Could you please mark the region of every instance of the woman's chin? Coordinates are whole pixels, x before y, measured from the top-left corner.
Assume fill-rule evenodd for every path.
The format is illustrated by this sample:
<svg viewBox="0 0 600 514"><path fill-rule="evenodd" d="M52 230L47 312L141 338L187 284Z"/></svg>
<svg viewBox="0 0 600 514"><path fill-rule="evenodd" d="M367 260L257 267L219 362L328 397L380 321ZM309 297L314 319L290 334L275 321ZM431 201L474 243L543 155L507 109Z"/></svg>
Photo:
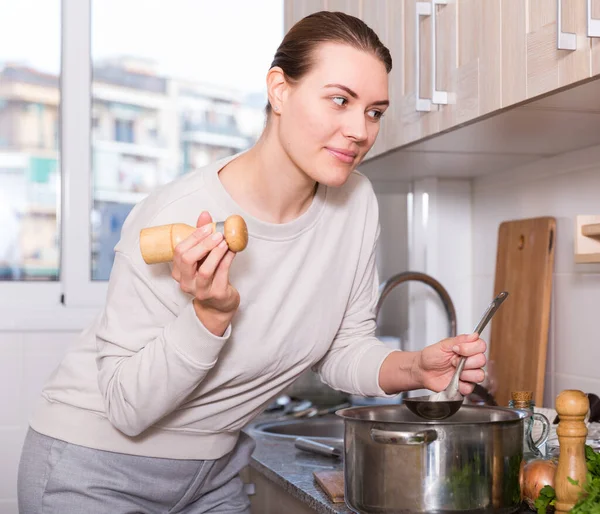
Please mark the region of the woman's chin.
<svg viewBox="0 0 600 514"><path fill-rule="evenodd" d="M340 187L344 185L348 179L352 171L353 170L349 168L343 170L329 169L317 174L318 178L317 179L318 183L332 188Z"/></svg>

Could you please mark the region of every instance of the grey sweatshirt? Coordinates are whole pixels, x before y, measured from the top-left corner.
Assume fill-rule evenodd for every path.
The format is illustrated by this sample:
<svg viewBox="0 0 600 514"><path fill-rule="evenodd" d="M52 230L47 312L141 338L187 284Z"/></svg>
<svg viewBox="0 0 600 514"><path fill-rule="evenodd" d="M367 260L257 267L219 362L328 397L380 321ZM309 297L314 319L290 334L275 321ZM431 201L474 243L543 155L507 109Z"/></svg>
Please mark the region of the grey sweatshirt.
<svg viewBox="0 0 600 514"><path fill-rule="evenodd" d="M222 187L218 172L233 156L184 176L154 192L134 208L124 224L116 252L105 305L92 325L84 331L44 386L40 401L30 421L33 430L75 444L105 450L143 456L188 459L216 459L232 450L240 430L262 412L269 403L309 367L318 372L325 383L338 390L365 396L387 396L378 384L379 367L392 350L376 339L374 312L378 283L375 261L375 248L379 230L377 199L367 178L355 171L341 188L319 186L310 208L298 218L286 224L265 223L243 211ZM194 224L201 210L207 210L216 221L235 213L245 218L250 236L247 249L234 257L229 279L240 294L241 304L225 334L219 338L208 331L195 316L191 296L183 292L171 275L171 263L146 265L138 248L141 228L172 223Z"/></svg>

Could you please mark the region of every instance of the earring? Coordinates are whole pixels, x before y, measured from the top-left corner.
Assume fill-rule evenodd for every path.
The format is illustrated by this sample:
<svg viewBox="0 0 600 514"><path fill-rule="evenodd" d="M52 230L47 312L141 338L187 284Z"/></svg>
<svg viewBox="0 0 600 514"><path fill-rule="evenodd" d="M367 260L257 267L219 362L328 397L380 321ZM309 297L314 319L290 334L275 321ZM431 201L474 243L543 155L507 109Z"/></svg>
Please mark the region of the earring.
<svg viewBox="0 0 600 514"><path fill-rule="evenodd" d="M275 106L273 107L274 111L279 111L279 107L277 106Z"/></svg>

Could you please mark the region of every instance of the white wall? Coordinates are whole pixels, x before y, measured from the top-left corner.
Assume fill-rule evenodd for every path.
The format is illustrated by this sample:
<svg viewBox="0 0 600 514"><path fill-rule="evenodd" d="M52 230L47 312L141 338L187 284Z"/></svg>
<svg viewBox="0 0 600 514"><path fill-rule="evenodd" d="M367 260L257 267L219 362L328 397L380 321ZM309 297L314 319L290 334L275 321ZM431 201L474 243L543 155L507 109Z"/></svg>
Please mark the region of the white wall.
<svg viewBox="0 0 600 514"><path fill-rule="evenodd" d="M475 180L473 186L473 313L492 296L499 223L506 220L553 215L557 222L553 291L544 406L553 407L556 395L563 389L572 388L600 395L600 334L597 323L600 306L600 264L574 264L574 232L576 215L585 214L600 214L600 146L547 159L495 176L485 177Z"/></svg>
<svg viewBox="0 0 600 514"><path fill-rule="evenodd" d="M17 332L5 331L0 333L0 498L0 514L17 514L16 491L17 472L21 449L27 426L28 417L44 382L51 372L57 366L76 333L72 332Z"/></svg>
<svg viewBox="0 0 600 514"><path fill-rule="evenodd" d="M409 183L399 182L374 181L373 186L378 199L381 231L378 245L377 264L380 284L395 274L408 270L409 251L408 246L407 200L409 189ZM409 287L401 284L386 297L378 317L379 335L396 337L400 339L400 346L408 340L408 313Z"/></svg>

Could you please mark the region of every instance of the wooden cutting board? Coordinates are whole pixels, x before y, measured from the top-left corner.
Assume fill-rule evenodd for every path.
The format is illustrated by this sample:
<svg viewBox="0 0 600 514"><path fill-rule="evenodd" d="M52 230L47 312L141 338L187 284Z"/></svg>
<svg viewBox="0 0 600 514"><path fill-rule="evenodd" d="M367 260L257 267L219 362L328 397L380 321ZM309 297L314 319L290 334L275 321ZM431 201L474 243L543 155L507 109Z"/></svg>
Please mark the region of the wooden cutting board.
<svg viewBox="0 0 600 514"><path fill-rule="evenodd" d="M533 391L536 405L542 406L543 399L549 325L556 231L556 221L552 216L503 222L499 226L494 295L506 290L510 295L497 312L491 323L489 359L491 363L490 371L496 384L495 396L499 406L508 406L511 391L521 390Z"/></svg>
<svg viewBox="0 0 600 514"><path fill-rule="evenodd" d="M338 471L326 470L312 472L317 484L322 488L333 503L339 503L344 502L344 474L343 470Z"/></svg>

